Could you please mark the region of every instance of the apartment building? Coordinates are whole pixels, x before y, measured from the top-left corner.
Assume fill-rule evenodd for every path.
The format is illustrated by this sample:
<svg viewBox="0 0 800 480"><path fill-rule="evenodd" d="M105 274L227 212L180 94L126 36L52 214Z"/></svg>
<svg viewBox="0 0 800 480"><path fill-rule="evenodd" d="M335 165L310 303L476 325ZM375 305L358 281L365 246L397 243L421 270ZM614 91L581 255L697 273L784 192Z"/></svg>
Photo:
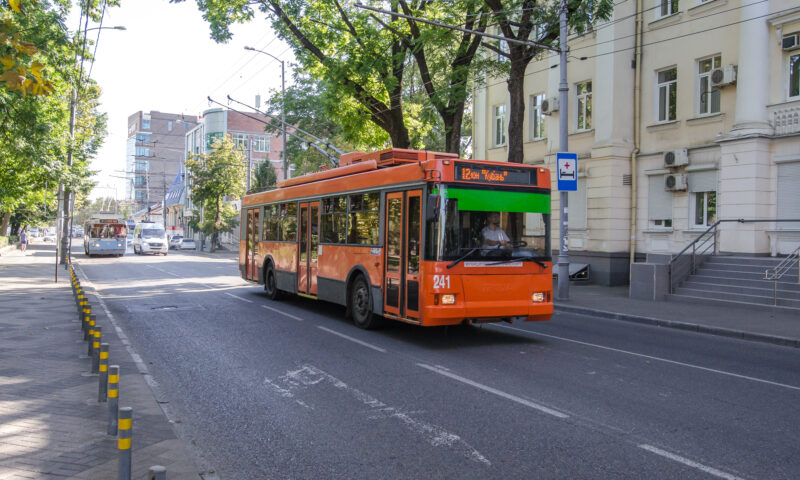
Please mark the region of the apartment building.
<svg viewBox="0 0 800 480"><path fill-rule="evenodd" d="M186 132L197 126L197 118L194 116L153 111L148 112L138 111L128 117L128 129L126 161L126 199L133 205L132 212L139 212L157 204L161 207L171 181L181 169L185 151L184 143Z"/></svg>
<svg viewBox="0 0 800 480"><path fill-rule="evenodd" d="M627 284L631 262L651 254L676 254L719 220L746 219L762 222L721 222L716 246L719 252L761 256L787 254L800 246L800 223L765 221L777 219L800 219L800 7L795 0L642 0L615 3L613 17L584 34L569 37L568 108L558 108L559 55L547 54L529 64L525 79L526 98L524 152L525 163L548 165L553 170L559 143L559 115L568 114L569 150L579 155L578 191L569 193L569 245L571 262L590 264L592 281L608 285ZM475 90L474 158L504 161L507 156L507 123L509 104L505 78L487 78L485 87ZM558 225L559 199L553 181L553 226ZM557 245L558 228L553 228L553 245Z"/></svg>
<svg viewBox="0 0 800 480"><path fill-rule="evenodd" d="M278 180L283 180L283 162L282 158L283 144L281 135L267 128L270 125L280 126L280 122L262 114L241 112L222 108L204 110L196 126L185 133L185 154L202 154L209 151L214 141L224 135L229 135L238 148L244 153L247 164L248 176L247 183L248 187L257 166L263 162L270 162L276 173ZM199 210L193 203L191 197L191 184L182 190L181 197L184 201L182 206L175 205L176 217L180 219L188 236L194 236L188 225L188 218L200 214ZM224 235L223 241L231 241L238 238L238 229L231 234ZM228 200L238 210L240 206L240 199L232 198ZM287 173L290 178L293 168L287 166ZM183 187L175 186L176 191Z"/></svg>

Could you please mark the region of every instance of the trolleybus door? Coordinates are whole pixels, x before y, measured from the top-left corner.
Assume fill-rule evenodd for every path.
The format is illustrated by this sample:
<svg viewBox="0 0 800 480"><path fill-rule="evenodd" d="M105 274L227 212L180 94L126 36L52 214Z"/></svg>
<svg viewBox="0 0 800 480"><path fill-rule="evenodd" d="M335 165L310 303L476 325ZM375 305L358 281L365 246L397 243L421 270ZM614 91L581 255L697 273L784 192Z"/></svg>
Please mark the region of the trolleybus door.
<svg viewBox="0 0 800 480"><path fill-rule="evenodd" d="M384 311L400 317L419 318L420 266L420 244L421 190L387 194L386 213L386 246L384 296Z"/></svg>
<svg viewBox="0 0 800 480"><path fill-rule="evenodd" d="M246 250L245 256L246 266L246 275L248 280L258 281L258 268L256 264L256 257L258 253L258 231L260 212L258 208L252 208L247 211Z"/></svg>
<svg viewBox="0 0 800 480"><path fill-rule="evenodd" d="M298 278L298 292L313 295L317 295L318 252L319 244L319 202L300 203L299 230L298 235L300 244L299 253Z"/></svg>

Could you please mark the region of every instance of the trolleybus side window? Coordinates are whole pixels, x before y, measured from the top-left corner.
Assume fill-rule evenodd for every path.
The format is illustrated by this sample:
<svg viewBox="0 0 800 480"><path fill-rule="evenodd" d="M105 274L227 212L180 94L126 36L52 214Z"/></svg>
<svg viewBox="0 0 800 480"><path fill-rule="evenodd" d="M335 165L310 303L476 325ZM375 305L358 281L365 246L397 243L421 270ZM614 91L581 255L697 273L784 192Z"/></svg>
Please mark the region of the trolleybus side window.
<svg viewBox="0 0 800 480"><path fill-rule="evenodd" d="M280 240L294 242L297 240L297 203L285 203L280 205Z"/></svg>
<svg viewBox="0 0 800 480"><path fill-rule="evenodd" d="M370 193L358 194L349 196L348 223L348 243L355 244L374 245L378 244L379 214L380 196L379 192L368 192Z"/></svg>
<svg viewBox="0 0 800 480"><path fill-rule="evenodd" d="M274 204L265 206L264 209L262 224L262 241L274 241L278 240L279 223L279 205Z"/></svg>
<svg viewBox="0 0 800 480"><path fill-rule="evenodd" d="M347 217L346 196L337 196L323 199L322 206L322 243L346 243L346 227Z"/></svg>

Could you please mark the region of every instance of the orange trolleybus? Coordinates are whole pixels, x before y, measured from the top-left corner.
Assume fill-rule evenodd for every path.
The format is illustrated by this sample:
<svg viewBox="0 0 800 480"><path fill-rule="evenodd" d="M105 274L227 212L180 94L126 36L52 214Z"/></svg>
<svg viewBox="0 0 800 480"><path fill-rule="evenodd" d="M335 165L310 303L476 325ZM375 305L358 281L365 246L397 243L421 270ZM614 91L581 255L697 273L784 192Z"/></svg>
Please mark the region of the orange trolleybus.
<svg viewBox="0 0 800 480"><path fill-rule="evenodd" d="M239 264L241 276L248 281L263 284L267 296L274 300L287 293L341 304L358 327L374 328L387 318L424 326L523 320L548 320L552 314L552 265L550 239L550 173L545 167L498 162L463 160L452 154L396 149L370 153L353 153L341 156L340 166L282 181L275 190L247 194L242 200Z"/></svg>

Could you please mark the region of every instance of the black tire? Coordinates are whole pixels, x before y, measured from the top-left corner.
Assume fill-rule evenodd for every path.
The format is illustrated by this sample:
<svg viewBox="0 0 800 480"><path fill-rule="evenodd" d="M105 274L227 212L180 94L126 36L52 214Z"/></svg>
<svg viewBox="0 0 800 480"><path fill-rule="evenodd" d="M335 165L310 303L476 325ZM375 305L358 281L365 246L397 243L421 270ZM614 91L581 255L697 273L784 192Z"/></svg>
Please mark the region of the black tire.
<svg viewBox="0 0 800 480"><path fill-rule="evenodd" d="M268 263L264 275L264 285L265 295L272 300L280 300L282 297L281 291L277 287L275 272L272 263Z"/></svg>
<svg viewBox="0 0 800 480"><path fill-rule="evenodd" d="M354 324L358 327L364 329L375 329L381 327L384 322L384 318L373 313L373 303L369 285L362 275L358 275L353 282L351 289L348 310Z"/></svg>

